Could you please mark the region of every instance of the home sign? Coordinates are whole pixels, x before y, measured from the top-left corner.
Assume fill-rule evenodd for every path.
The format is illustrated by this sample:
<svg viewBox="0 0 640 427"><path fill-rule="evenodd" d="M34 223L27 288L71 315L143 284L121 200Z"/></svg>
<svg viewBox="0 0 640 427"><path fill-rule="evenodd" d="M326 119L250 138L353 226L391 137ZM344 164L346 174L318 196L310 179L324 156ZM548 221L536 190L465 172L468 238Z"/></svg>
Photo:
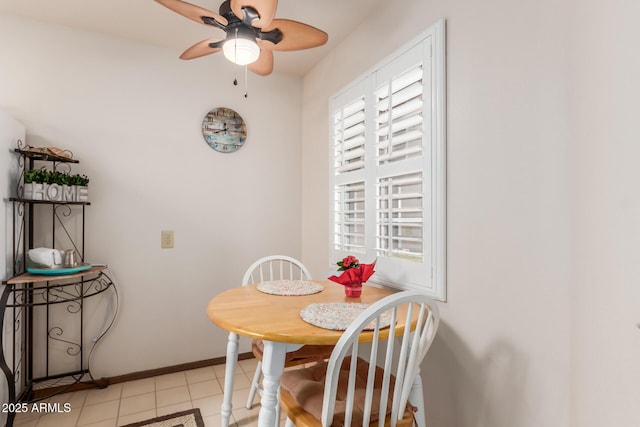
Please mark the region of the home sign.
<svg viewBox="0 0 640 427"><path fill-rule="evenodd" d="M44 183L32 183L34 182L24 184L24 195L25 199L49 201L54 202L88 202L88 187L75 185L71 186L67 185L62 185L54 183L50 184Z"/></svg>

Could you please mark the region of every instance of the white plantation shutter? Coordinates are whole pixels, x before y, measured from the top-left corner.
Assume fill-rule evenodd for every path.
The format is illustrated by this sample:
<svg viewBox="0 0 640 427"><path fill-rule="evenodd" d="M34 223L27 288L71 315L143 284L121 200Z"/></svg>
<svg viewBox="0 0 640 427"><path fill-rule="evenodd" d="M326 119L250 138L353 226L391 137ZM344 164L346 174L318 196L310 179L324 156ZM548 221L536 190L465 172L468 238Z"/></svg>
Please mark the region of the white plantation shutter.
<svg viewBox="0 0 640 427"><path fill-rule="evenodd" d="M331 130L331 174L332 210L331 265L348 255L356 255L364 264L377 260L375 276L369 280L402 288L419 288L441 300L445 299L445 234L444 65L444 22L440 21L419 38L341 93L333 97L330 104Z"/></svg>
<svg viewBox="0 0 640 427"><path fill-rule="evenodd" d="M365 134L365 102L363 96L341 108L333 114L334 165L336 173L350 172L364 168Z"/></svg>
<svg viewBox="0 0 640 427"><path fill-rule="evenodd" d="M366 217L365 202L366 195L364 178L366 153L365 152L366 135L364 86L362 82L332 101L331 117L332 139L332 169L333 225L332 250L342 253L355 254L365 254L366 250L365 235L366 231L365 224Z"/></svg>
<svg viewBox="0 0 640 427"><path fill-rule="evenodd" d="M383 83L375 92L375 116L378 163L380 165L405 160L409 158L421 156L423 149L423 104L422 63L403 74Z"/></svg>
<svg viewBox="0 0 640 427"><path fill-rule="evenodd" d="M364 205L365 201L364 182L355 182L336 186L334 193L335 198L334 215L334 249L356 254L361 254L365 253L365 210Z"/></svg>
<svg viewBox="0 0 640 427"><path fill-rule="evenodd" d="M378 180L377 193L376 252L378 256L397 257L407 260L419 262L424 262L423 208L422 173L419 172L401 176L382 178Z"/></svg>

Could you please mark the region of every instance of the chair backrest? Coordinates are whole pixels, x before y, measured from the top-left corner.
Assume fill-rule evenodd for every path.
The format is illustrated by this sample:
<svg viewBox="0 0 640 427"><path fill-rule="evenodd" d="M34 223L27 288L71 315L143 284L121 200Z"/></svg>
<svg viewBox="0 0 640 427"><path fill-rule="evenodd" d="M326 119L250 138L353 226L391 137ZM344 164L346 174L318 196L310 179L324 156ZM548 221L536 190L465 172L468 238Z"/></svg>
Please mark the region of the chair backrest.
<svg viewBox="0 0 640 427"><path fill-rule="evenodd" d="M254 262L247 270L244 275L242 282L242 286L254 283L273 280L311 280L311 275L308 269L297 259L283 255L273 255L264 257Z"/></svg>
<svg viewBox="0 0 640 427"><path fill-rule="evenodd" d="M364 399L362 425L369 425L372 413L379 414L379 425L383 427L389 403L391 407L391 417L389 421L391 427L396 427L396 421L403 418L415 376L419 373L419 367L435 336L439 321L439 311L437 305L426 295L417 291L404 291L386 297L370 306L355 319L343 334L336 345L328 362L322 410L322 426L330 426L333 419L341 367L343 376L345 372L342 362L349 363L346 395L345 426L350 426L353 411L356 377L358 362L363 363L358 357L358 337L365 327L373 328L374 336L368 356L360 355L368 364L366 382L366 390ZM395 339L379 339L385 323L389 324L389 337L399 335L403 324L409 323L412 316L418 319L415 328L404 328L404 332ZM403 304L409 304L406 317L399 315L399 307ZM377 386L374 394L374 380Z"/></svg>

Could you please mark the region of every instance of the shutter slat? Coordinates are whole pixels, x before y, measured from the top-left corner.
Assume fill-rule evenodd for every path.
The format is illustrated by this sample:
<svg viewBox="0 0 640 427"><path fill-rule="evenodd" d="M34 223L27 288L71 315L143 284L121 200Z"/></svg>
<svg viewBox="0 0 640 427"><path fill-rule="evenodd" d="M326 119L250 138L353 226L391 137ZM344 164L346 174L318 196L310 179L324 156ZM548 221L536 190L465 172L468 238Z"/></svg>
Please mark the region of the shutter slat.
<svg viewBox="0 0 640 427"><path fill-rule="evenodd" d="M422 144L422 130L412 130L400 135L394 136L391 142L387 139L379 139L377 146L378 149L385 149L390 146L394 148L403 144L414 143Z"/></svg>
<svg viewBox="0 0 640 427"><path fill-rule="evenodd" d="M356 161L358 162L354 162L343 165L337 168L337 172L342 173L357 170L362 169L364 165L364 161Z"/></svg>
<svg viewBox="0 0 640 427"><path fill-rule="evenodd" d="M346 141L356 136L363 135L364 135L365 127L363 123L359 123L359 124L351 126L347 128L345 128L340 139L342 141Z"/></svg>
<svg viewBox="0 0 640 427"><path fill-rule="evenodd" d="M423 91L422 82L416 82L411 86L399 92L394 92L391 96L391 104L392 110L412 99L421 97ZM376 104L376 109L380 111L387 111L389 107L389 99L388 94L387 96L380 98Z"/></svg>
<svg viewBox="0 0 640 427"><path fill-rule="evenodd" d="M406 149L395 151L394 150L393 154L382 155L378 157L381 162L389 160L395 160L399 158L403 158L418 153L422 153L422 147L414 147Z"/></svg>
<svg viewBox="0 0 640 427"><path fill-rule="evenodd" d="M423 105L421 98L416 98L396 108L392 109L391 116L392 120L400 117L412 115L417 115L421 114ZM376 118L378 124L384 124L388 122L389 118L389 112L385 110L381 110Z"/></svg>
<svg viewBox="0 0 640 427"><path fill-rule="evenodd" d="M339 144L335 144L335 146L338 150L341 149L347 151L357 147L362 147L363 149L365 143L365 139L364 134L358 134L351 138L343 141Z"/></svg>
<svg viewBox="0 0 640 427"><path fill-rule="evenodd" d="M391 127L391 133L395 134L400 131L405 131L420 125L422 125L422 118L419 114L414 116L408 117L396 122L392 122ZM376 135L380 136L382 135L387 136L389 132L389 126L385 126L380 128L376 130ZM420 129L420 136L422 133ZM393 134L392 139L393 141Z"/></svg>

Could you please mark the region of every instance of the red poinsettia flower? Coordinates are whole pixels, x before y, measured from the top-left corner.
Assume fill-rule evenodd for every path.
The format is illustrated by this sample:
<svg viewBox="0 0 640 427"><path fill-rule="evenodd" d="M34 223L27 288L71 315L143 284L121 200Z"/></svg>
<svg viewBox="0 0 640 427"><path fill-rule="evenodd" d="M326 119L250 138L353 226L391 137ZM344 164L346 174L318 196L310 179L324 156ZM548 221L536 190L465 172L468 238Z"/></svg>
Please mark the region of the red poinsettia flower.
<svg viewBox="0 0 640 427"><path fill-rule="evenodd" d="M369 279L374 272L375 262L368 264L359 264L357 259L355 260L358 264L356 267L351 267L343 270L343 273L339 276L332 275L329 279L337 283L347 286L360 286Z"/></svg>
<svg viewBox="0 0 640 427"><path fill-rule="evenodd" d="M350 255L341 260L341 261L337 262L338 267L339 265L338 271L344 271L348 269L355 268L356 268L360 265L359 260L355 257Z"/></svg>

